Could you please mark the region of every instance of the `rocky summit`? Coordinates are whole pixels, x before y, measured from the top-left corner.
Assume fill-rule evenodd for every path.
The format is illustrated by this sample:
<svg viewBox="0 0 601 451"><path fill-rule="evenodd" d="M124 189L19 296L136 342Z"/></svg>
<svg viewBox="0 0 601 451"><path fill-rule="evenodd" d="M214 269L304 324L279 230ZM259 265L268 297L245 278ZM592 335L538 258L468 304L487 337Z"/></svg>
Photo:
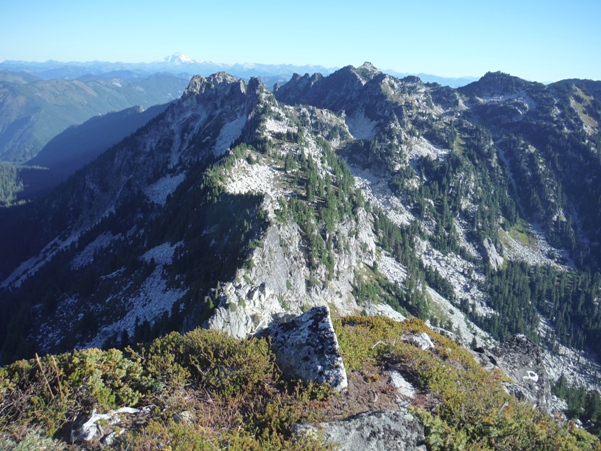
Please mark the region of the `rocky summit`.
<svg viewBox="0 0 601 451"><path fill-rule="evenodd" d="M32 433L66 434L66 429L76 430L101 406L103 416L124 407L139 408L159 402L152 393L161 393L171 401L160 420L143 411L130 439L150 448L168 446L169 438L152 444L143 438L159 421L162 435L171 437L185 422L212 433L201 439L225 447L239 425L253 438L265 433L263 445L283 448L296 440L291 428L297 421L318 429L369 410L384 423L399 416L385 413L403 406L422 424L429 449L447 449L453 440L483 449L540 449L548 438L524 431L530 442L507 433L511 420L526 428L526 416L549 428L546 417L506 397L508 391L546 412L557 409L549 390L557 384L587 400L558 409L595 433L601 412L597 407L601 284L601 133L600 82L571 80L542 85L497 72L459 89L422 82L418 77L395 78L367 63L359 67L347 66L329 75L296 75L272 92L258 79L245 81L223 72L193 77L181 97L55 189L29 203L0 209L0 337L6 378L19 373L20 392L7 382L5 407L43 394L61 420L51 424L15 411L6 417L38 425ZM567 447L594 443L585 433L557 423L553 439ZM88 387L90 396L79 411L67 390L66 373L74 385ZM223 435L209 405L231 415ZM176 395L192 383L199 387L190 406ZM469 404L486 396L464 394L465 386L475 393L490 391L491 405ZM77 367L83 360L99 370L83 378ZM255 405L241 394L254 389ZM235 352L244 346L253 362ZM267 418L287 419L269 427ZM322 413L313 419L307 412L313 408ZM78 420L67 425L65 411Z"/></svg>

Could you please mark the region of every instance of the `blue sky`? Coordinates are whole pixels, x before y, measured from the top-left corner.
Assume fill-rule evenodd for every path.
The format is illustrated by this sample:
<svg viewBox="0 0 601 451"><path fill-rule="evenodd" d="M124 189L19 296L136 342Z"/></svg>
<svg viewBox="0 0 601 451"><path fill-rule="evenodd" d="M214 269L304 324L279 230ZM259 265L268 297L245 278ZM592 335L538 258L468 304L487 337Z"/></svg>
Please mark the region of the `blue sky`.
<svg viewBox="0 0 601 451"><path fill-rule="evenodd" d="M368 60L378 68L410 73L425 73L448 77L481 76L486 72L499 70L527 79L545 82L568 78L588 78L601 80L601 0L439 0L306 1L230 0L226 2L133 0L74 1L70 0L0 0L0 60L44 61L51 59L62 61L86 61L93 60L135 62L159 60L178 51L193 58L222 63L279 63L323 65L329 67L361 64Z"/></svg>

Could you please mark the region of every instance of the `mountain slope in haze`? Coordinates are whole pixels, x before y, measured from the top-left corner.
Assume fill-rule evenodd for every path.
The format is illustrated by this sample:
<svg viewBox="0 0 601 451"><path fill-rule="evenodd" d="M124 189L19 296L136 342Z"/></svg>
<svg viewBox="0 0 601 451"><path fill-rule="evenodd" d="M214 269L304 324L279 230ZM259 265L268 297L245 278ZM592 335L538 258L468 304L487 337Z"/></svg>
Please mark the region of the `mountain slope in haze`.
<svg viewBox="0 0 601 451"><path fill-rule="evenodd" d="M122 346L131 341L144 341L170 330L187 330L202 325L242 337L312 306L327 304L338 314L385 314L398 318L414 315L458 334L474 347L524 333L545 345L545 359L555 380L564 372L577 382L592 385L599 370L583 370L586 360L562 356L595 349L601 327L599 258L595 240L601 223L586 202L596 202L599 155L595 84L573 81L545 86L494 72L460 90L422 82L416 76L397 80L367 63L357 68L348 66L330 75L296 76L272 94L257 78L246 82L224 73L193 78L181 99L52 192L31 204L0 212L0 242L3 318L0 324L4 359L88 346Z"/></svg>
<svg viewBox="0 0 601 451"><path fill-rule="evenodd" d="M153 105L165 103L179 97L188 81L174 76L157 74L141 79L133 80L113 79L98 79L85 81L75 80L27 80L17 74L13 81L8 81L6 75L0 83L0 159L16 163L22 163L34 157L50 140L70 126L82 123L94 116L114 111L119 111L137 105L147 108Z"/></svg>
<svg viewBox="0 0 601 451"><path fill-rule="evenodd" d="M166 109L168 104L152 106L146 110L139 105L125 110L94 117L80 125L70 127L55 137L32 159L28 161L26 165L46 168L49 173L42 187L34 175L22 173L23 181L26 188L24 195L29 196L37 191L54 186L97 157L103 152L137 130Z"/></svg>
<svg viewBox="0 0 601 451"><path fill-rule="evenodd" d="M106 150L137 130L151 119L166 109L168 104L152 106L146 110L139 106L120 111L94 117L80 125L73 125L55 137L31 160L22 165L3 162L0 167L0 205L9 207L19 203L26 202L55 186Z"/></svg>
<svg viewBox="0 0 601 451"><path fill-rule="evenodd" d="M322 280L336 278L335 255L328 248L341 233L348 249L339 251L347 278L353 275L352 265L360 256L373 254L373 236L365 249L358 244L369 237L348 236L357 220L367 227L358 198L355 212L351 211L352 203L340 208L333 197L327 210L330 217L329 246L316 228L310 229L318 211L301 200L293 201L290 213L302 217L304 231L286 213L281 222L265 229L276 218L261 208L263 193L250 191L236 185L235 179L226 175L229 170L251 171L256 168L267 180L295 185L299 195L304 196L307 171L312 179L327 168L335 173L327 177L341 186L330 195L346 196L352 189L352 176L330 151L323 164L297 147L294 165L300 179L269 167L277 162L283 167L286 151L271 155L265 127L272 127L270 111L278 103L256 78L247 84L224 73L208 78L195 77L181 99L137 133L105 154L89 169L76 175L62 187L62 194L25 207L33 211L44 202L49 202L51 210L62 214L42 232L49 238L58 233L62 236L43 249L44 260L72 256L76 259L68 265L72 280L90 278L84 284L90 288L73 298L53 301L40 311L44 336L56 341L47 348L72 347L82 340L101 344L114 336L143 334L143 330L164 316L166 328L171 323L193 323L209 316L216 307L215 300L207 296L211 288L234 277L237 268L249 258L252 240L272 231L274 244L279 251L284 235L296 242L294 252L287 251L295 280L273 279L264 267L255 277L268 278L278 286L278 293L267 294L277 312L286 313L285 302L299 311L304 304L321 302L320 292L328 292L333 300L341 290L350 294L353 286L346 279L335 285L318 287ZM7 278L5 286L16 294L24 283L36 292L47 292L44 262L35 257ZM75 316L48 323L43 317L69 311L74 313L86 304L90 310L83 324ZM305 139L314 144L305 150L320 154L326 149L317 145L309 114ZM117 289L109 310L96 310L104 302L96 297ZM338 123L343 137L349 137L341 122L325 112L321 121ZM112 255L97 272L99 262L92 263L99 251ZM122 285L119 278L105 277L105 271L128 276L130 283ZM243 142L228 158L221 158L237 139ZM309 232L310 253L305 256L302 234ZM68 337L58 331L68 323L74 326ZM282 120L289 115L296 121L296 112L282 110ZM258 325L241 324L240 335ZM338 216L349 219L340 225L334 223ZM290 138L298 139L299 133L290 131ZM308 268L319 271L309 278ZM129 255L127 262L120 260L124 252ZM334 190L334 186L323 185L321 189ZM267 320L273 312L263 309ZM126 315L115 323L117 313ZM275 198L271 209L279 209ZM277 141L287 143L285 135ZM264 286L263 295L272 289ZM63 223L70 231L66 237ZM221 321L231 321L222 315Z"/></svg>

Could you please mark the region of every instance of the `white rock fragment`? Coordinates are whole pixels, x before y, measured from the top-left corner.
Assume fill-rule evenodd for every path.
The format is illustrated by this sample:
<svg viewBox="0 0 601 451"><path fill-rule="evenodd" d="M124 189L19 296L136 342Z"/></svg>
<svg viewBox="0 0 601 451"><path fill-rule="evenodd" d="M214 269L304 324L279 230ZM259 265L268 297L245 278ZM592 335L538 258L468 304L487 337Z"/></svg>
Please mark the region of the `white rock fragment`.
<svg viewBox="0 0 601 451"><path fill-rule="evenodd" d="M391 384L395 387L400 395L413 399L415 397L416 393L415 387L403 377L401 373L394 369L389 371L389 375Z"/></svg>
<svg viewBox="0 0 601 451"><path fill-rule="evenodd" d="M426 332L421 333L423 334L417 335L413 335L407 340L418 346L420 349L425 350L433 349L435 347L434 344L429 336Z"/></svg>
<svg viewBox="0 0 601 451"><path fill-rule="evenodd" d="M99 432L100 427L97 423L100 421L106 421L113 426L120 422L119 414L135 414L140 412L139 409L128 407L124 407L117 410L104 414L98 414L95 408L89 420L82 425L80 431L74 434L74 438L78 440L89 441L93 440Z"/></svg>

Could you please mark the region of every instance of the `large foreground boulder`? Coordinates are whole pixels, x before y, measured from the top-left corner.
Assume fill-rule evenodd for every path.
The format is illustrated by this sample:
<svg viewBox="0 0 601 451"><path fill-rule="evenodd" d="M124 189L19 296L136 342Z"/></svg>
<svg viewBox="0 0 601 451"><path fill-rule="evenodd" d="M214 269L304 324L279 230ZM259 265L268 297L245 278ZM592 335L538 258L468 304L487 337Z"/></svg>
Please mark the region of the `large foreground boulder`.
<svg viewBox="0 0 601 451"><path fill-rule="evenodd" d="M276 356L276 362L284 374L292 378L297 378L308 382L327 383L334 389L338 391L345 389L348 385L347 376L335 333L332 324L328 307L322 306L313 308L299 316L287 322L274 325L260 332L260 336L271 337L273 350Z"/></svg>
<svg viewBox="0 0 601 451"><path fill-rule="evenodd" d="M310 434L323 439L325 445L333 445L341 451L427 451L423 424L409 412L388 410L365 412L342 421L323 423L312 425L296 425L293 430L297 434Z"/></svg>

